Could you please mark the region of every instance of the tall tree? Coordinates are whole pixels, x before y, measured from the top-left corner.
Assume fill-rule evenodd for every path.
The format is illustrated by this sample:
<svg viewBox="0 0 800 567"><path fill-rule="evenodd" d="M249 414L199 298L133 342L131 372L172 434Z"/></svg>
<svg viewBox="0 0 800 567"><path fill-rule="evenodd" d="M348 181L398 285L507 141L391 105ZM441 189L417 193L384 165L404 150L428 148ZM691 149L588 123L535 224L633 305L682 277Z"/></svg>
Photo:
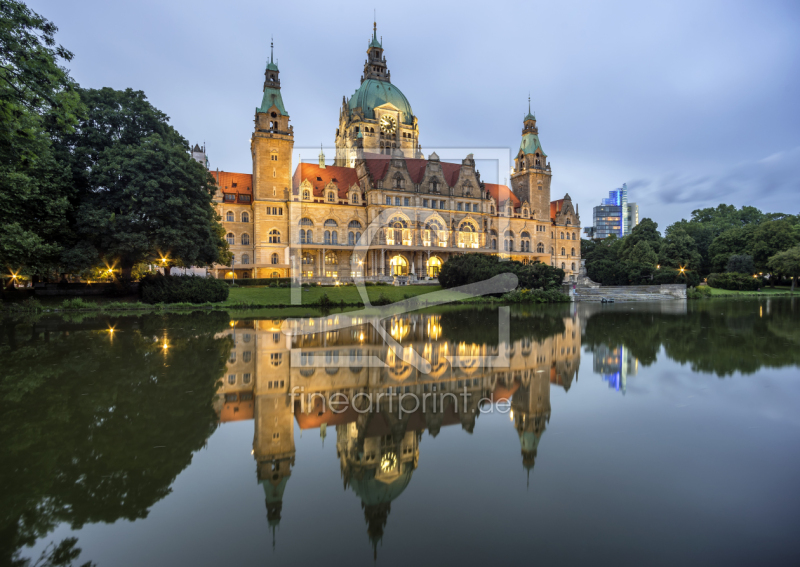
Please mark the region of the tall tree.
<svg viewBox="0 0 800 567"><path fill-rule="evenodd" d="M684 230L674 225L668 228L667 233L662 243L660 251L660 263L665 266L676 268L685 268L694 271L699 271L702 266L702 257L697 250L697 246L693 238Z"/></svg>
<svg viewBox="0 0 800 567"><path fill-rule="evenodd" d="M800 246L796 246L787 250L778 253L768 259L768 266L772 273L790 277L792 281L791 287L791 291L794 292L797 278L800 277Z"/></svg>
<svg viewBox="0 0 800 567"><path fill-rule="evenodd" d="M224 232L212 203L215 187L213 179L203 166L190 157L188 143L168 122L168 117L151 105L142 91L103 89L80 90L81 98L87 109L74 134L64 137L63 146L69 152L74 183L80 192L74 226L82 240L65 255L73 265L90 266L102 261L119 267L123 276L129 277L134 264L167 256L187 265L203 265L215 262L226 263L228 258L227 245L223 237Z"/></svg>
<svg viewBox="0 0 800 567"><path fill-rule="evenodd" d="M759 225L753 234L751 246L748 252L752 254L756 268L762 271L769 271L768 262L770 258L779 252L789 249L798 244L798 236L790 222L786 220L776 220L765 222Z"/></svg>
<svg viewBox="0 0 800 567"><path fill-rule="evenodd" d="M625 261L629 259L636 245L641 241L647 241L652 250L659 250L662 238L658 230L658 224L646 217L632 230L630 234L623 238L620 253L620 258Z"/></svg>
<svg viewBox="0 0 800 567"><path fill-rule="evenodd" d="M54 41L57 27L16 0L1 0L0 5L0 263L5 269L31 274L46 273L58 263L63 241L70 239L69 217L71 189L66 169L55 157L50 139L53 132L69 132L75 122L80 105L72 80L58 61L71 61L72 54Z"/></svg>

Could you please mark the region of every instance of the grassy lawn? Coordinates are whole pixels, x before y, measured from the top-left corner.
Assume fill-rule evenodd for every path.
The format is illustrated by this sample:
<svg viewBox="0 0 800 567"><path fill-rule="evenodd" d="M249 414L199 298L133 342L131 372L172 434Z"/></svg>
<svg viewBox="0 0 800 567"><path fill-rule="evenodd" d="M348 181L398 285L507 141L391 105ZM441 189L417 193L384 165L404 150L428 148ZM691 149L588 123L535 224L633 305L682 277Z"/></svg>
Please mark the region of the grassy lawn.
<svg viewBox="0 0 800 567"><path fill-rule="evenodd" d="M243 287L231 288L229 298L223 305L240 304L245 303L253 305L291 305L291 288ZM342 301L346 303L361 303L361 299L357 289L353 286L333 287L304 287L302 293L302 303L306 305L315 304L323 294L327 294L330 300L335 303ZM411 297L440 290L441 286L419 285L409 285L407 286L366 286L367 292L371 302L377 299L383 294L393 302L404 300L406 296Z"/></svg>
<svg viewBox="0 0 800 567"><path fill-rule="evenodd" d="M711 291L711 296L759 296L779 294L786 294L790 292L791 288L788 286L776 286L775 288L763 287L761 291L748 291L728 290L709 287Z"/></svg>

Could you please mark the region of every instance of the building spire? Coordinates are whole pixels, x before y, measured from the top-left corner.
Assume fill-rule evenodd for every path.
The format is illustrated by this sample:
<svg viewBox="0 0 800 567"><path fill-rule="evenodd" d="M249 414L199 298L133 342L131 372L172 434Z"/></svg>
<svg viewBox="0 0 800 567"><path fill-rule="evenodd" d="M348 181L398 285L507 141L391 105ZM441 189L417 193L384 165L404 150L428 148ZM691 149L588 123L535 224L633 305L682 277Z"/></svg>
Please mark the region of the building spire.
<svg viewBox="0 0 800 567"><path fill-rule="evenodd" d="M274 43L274 39L271 35L271 43L270 50L271 48L270 55L270 63L273 63L273 55Z"/></svg>

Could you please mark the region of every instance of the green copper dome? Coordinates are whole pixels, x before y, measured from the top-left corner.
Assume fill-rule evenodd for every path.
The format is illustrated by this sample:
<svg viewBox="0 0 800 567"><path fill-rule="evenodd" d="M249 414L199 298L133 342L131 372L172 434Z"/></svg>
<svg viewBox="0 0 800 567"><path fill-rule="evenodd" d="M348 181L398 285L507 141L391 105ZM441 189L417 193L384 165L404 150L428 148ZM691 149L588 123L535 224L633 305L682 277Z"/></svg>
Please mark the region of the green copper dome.
<svg viewBox="0 0 800 567"><path fill-rule="evenodd" d="M533 154L538 151L544 157L548 157L543 151L539 140L538 135L531 133L527 133L522 136L522 139L520 149L524 154Z"/></svg>
<svg viewBox="0 0 800 567"><path fill-rule="evenodd" d="M357 108L361 108L365 118L375 119L374 108L387 103L391 104L401 111L403 124L413 124L413 112L407 99L400 90L389 82L372 79L366 79L348 101L348 107L351 112Z"/></svg>

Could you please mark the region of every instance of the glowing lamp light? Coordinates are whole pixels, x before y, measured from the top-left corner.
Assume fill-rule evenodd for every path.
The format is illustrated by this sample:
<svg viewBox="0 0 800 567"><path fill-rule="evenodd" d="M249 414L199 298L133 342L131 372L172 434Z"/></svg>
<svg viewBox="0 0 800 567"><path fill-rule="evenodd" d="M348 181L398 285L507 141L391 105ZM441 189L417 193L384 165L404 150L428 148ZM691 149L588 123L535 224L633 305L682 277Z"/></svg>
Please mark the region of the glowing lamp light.
<svg viewBox="0 0 800 567"><path fill-rule="evenodd" d="M684 273L685 272L685 268L684 267L680 267L680 273Z"/></svg>

